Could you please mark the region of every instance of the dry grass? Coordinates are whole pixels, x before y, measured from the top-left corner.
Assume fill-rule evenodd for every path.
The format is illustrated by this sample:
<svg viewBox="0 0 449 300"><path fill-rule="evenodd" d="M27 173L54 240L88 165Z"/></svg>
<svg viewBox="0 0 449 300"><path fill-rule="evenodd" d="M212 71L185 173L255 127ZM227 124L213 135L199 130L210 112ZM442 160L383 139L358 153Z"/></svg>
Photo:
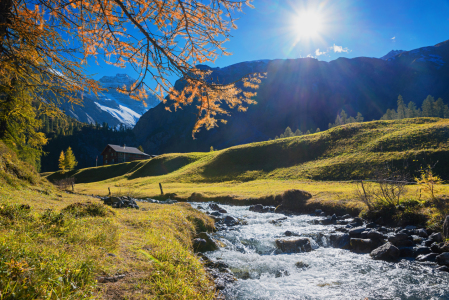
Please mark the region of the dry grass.
<svg viewBox="0 0 449 300"><path fill-rule="evenodd" d="M3 185L0 189L0 247L3 254L0 260L0 299L12 299L12 292L16 295L14 299L87 299L91 298L118 299L148 299L153 298L176 299L212 299L214 295L214 287L196 256L192 254L191 240L198 229L202 231L213 228L212 220L184 204L174 205L159 205L142 203L140 210L129 209L115 210L102 205L98 199L56 191L47 195L38 188L21 190ZM122 274L126 277L116 282L97 283L97 276L113 276ZM30 205L30 210L25 207L23 211L19 208L23 205Z"/></svg>

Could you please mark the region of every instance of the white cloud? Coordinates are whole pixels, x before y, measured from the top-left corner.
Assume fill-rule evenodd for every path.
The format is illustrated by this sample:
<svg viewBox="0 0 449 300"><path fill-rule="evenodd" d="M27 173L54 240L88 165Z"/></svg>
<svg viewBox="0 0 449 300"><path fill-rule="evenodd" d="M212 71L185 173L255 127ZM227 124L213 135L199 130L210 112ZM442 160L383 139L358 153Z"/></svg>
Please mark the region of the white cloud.
<svg viewBox="0 0 449 300"><path fill-rule="evenodd" d="M333 51L337 53L337 52L339 53L343 52L347 53L351 51L347 48L343 48L342 46L338 46L334 44L333 47L330 48L334 50Z"/></svg>
<svg viewBox="0 0 449 300"><path fill-rule="evenodd" d="M390 39L395 40L396 37L394 36L394 37Z"/></svg>
<svg viewBox="0 0 449 300"><path fill-rule="evenodd" d="M323 55L327 53L328 52L320 52L320 49L316 49L315 54L317 56Z"/></svg>
<svg viewBox="0 0 449 300"><path fill-rule="evenodd" d="M309 55L308 53L307 58L316 58L310 54Z"/></svg>

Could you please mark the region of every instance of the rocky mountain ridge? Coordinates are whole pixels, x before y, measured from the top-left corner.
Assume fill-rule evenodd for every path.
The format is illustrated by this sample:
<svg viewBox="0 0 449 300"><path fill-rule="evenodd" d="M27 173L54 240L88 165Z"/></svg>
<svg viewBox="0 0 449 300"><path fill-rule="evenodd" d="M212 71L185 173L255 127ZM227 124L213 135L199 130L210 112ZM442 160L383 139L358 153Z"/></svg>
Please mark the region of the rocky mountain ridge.
<svg viewBox="0 0 449 300"><path fill-rule="evenodd" d="M101 123L105 122L112 127L118 127L121 123L127 127L133 127L141 116L149 109L157 105L160 101L154 96L150 92L148 97L145 101L147 105L145 106L143 102L134 100L127 95L116 91L115 89L124 85L129 87L135 80L126 74L117 74L114 76L104 76L99 80L101 87L108 89L99 93L98 97L93 94L84 93L79 95L83 100L82 106L75 106L68 103L63 103L60 107L65 111L67 115L76 119L81 122L88 123Z"/></svg>
<svg viewBox="0 0 449 300"><path fill-rule="evenodd" d="M267 72L267 77L261 84L256 98L257 104L250 107L246 113L231 110L231 117L224 116L228 122L208 131L203 129L196 136L194 141L191 136L196 110L195 105L184 107L176 112L166 112L164 104L160 104L146 112L139 120L134 129L137 138L147 152L152 153L208 151L210 146L219 149L246 143L267 140L279 134L288 126L294 131L298 128L304 132L313 128L327 129L328 123L334 122L336 115L343 109L351 116L355 116L359 111L368 120L379 119L387 109L396 107L397 96L402 94L405 102L414 101L419 107L428 94L443 98L446 104L449 100L449 64L449 41L437 45L398 53L386 59L359 57L351 59L341 58L328 62L321 61L311 58L245 62L222 68L211 68L213 77L223 83L231 82L246 74L253 72ZM175 87L180 90L186 83L181 79L176 82Z"/></svg>

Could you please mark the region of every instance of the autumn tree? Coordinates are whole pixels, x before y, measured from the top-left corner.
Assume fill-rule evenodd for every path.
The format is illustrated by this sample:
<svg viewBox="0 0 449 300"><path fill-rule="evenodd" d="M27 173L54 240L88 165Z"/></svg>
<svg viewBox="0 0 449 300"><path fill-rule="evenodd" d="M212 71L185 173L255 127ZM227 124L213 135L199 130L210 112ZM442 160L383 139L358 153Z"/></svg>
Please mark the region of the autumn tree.
<svg viewBox="0 0 449 300"><path fill-rule="evenodd" d="M65 154L64 165L65 165L65 169L70 171L74 169L77 165L78 163L72 150L69 146Z"/></svg>
<svg viewBox="0 0 449 300"><path fill-rule="evenodd" d="M198 111L193 133L204 127L208 129L216 126L220 115L228 115L228 109L247 110L247 105L255 103L253 99L256 94L250 90L257 88L261 78L260 74L248 74L236 81L243 81L243 88L238 88L234 82L213 82L210 71L197 69L196 64L214 62L220 55L230 55L222 45L231 38L230 31L236 29L234 13L241 12L244 5L251 7L252 0L213 0L206 2L199 0L103 0L2 0L0 6L0 82L2 86L13 87L16 81L31 89L40 108L51 109L42 100L42 95L56 99L62 97L75 104L81 103L81 93L101 91L99 85L87 75L84 68L88 59L101 60L119 67L130 67L138 73L138 79L131 86L118 88L120 92L129 94L132 98L143 100L151 89L146 83L147 79L157 83L154 93L167 105L167 109L177 109L184 105L196 104ZM186 83L184 90L177 91L166 78L174 75L183 77Z"/></svg>
<svg viewBox="0 0 449 300"><path fill-rule="evenodd" d="M58 163L59 169L60 169L62 174L64 174L66 170L65 156L63 151L61 151L59 159L59 165Z"/></svg>

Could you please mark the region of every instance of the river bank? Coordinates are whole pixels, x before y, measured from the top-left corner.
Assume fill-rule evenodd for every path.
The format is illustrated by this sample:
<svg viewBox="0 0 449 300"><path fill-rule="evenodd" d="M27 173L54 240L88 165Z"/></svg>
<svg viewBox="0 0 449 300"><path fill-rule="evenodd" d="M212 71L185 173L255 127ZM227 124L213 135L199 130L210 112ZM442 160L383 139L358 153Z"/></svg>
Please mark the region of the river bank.
<svg viewBox="0 0 449 300"><path fill-rule="evenodd" d="M325 217L308 215L287 215L270 212L263 213L251 211L249 206L240 206L220 205L225 212L219 215L206 204L200 202L191 204L204 212L210 212L218 224L223 224L210 236L222 245L218 250L205 253L211 261L226 265L238 280L224 288L223 292L227 299L363 299L395 298L404 299L447 299L449 295L449 273L436 269L441 266L434 262L440 253L431 254L433 250L441 251L428 243L441 241L439 236L418 228L391 228L374 224L360 223L360 219L348 218L336 220L335 224L323 225ZM396 258L389 261L373 259L370 255L373 245L363 248L350 242L367 240L378 233L385 241L391 241L402 249ZM310 243L311 249L303 249L297 252L279 245L279 241L293 241L306 238ZM230 223L230 218L235 218L239 223ZM337 224L337 221L347 221L347 225Z"/></svg>

